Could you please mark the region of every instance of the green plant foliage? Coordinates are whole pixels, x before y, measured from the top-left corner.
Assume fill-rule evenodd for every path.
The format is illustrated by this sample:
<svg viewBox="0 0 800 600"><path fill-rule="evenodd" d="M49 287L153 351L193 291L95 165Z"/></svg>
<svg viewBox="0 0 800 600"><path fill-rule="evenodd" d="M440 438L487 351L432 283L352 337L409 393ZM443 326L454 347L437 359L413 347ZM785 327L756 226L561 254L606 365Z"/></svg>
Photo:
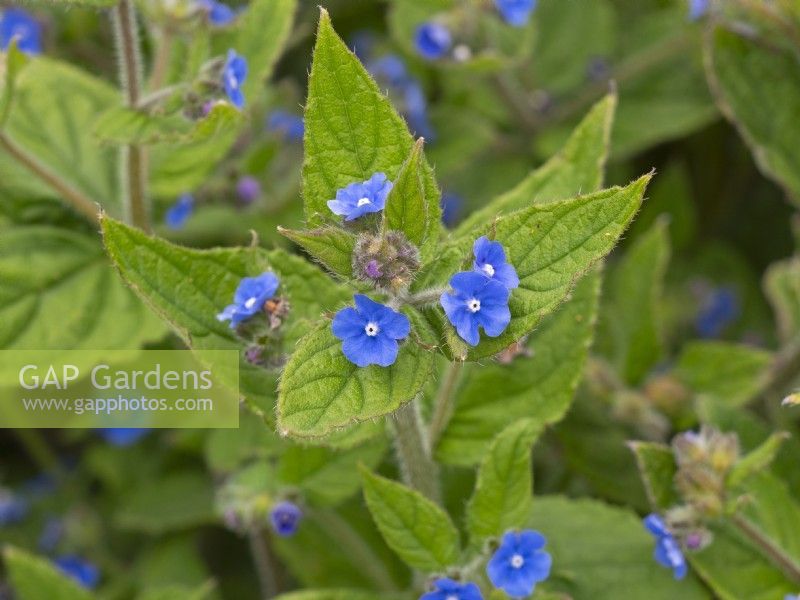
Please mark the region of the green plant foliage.
<svg viewBox="0 0 800 600"><path fill-rule="evenodd" d="M93 597L89 592L79 587L77 583L60 572L53 566L43 559L30 554L20 549L9 546L4 549L3 556L4 562L8 571L10 581L21 600L41 600L45 598L56 600L88 600Z"/></svg>

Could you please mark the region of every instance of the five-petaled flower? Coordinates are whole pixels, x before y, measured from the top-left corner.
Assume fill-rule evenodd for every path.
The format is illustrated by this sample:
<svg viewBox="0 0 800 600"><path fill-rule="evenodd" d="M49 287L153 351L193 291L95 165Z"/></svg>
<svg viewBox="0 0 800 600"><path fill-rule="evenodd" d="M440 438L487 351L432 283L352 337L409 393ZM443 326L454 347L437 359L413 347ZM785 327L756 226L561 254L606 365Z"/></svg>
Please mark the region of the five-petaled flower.
<svg viewBox="0 0 800 600"><path fill-rule="evenodd" d="M243 108L245 100L241 87L247 77L248 67L246 59L230 48L222 73L222 84L226 94L233 105L240 109Z"/></svg>
<svg viewBox="0 0 800 600"><path fill-rule="evenodd" d="M226 307L222 312L217 315L217 319L221 321L230 320L230 326L233 328L261 311L267 301L274 296L280 283L277 277L273 272L266 272L256 277L246 277L242 279L234 294L234 302Z"/></svg>
<svg viewBox="0 0 800 600"><path fill-rule="evenodd" d="M9 8L0 12L0 49L7 50L12 38L17 37L17 47L21 51L31 55L41 53L41 24L27 12L18 8Z"/></svg>
<svg viewBox="0 0 800 600"><path fill-rule="evenodd" d="M483 597L478 586L473 582L460 583L454 580L447 578L440 578L434 582L435 589L422 595L419 600L483 600Z"/></svg>
<svg viewBox="0 0 800 600"><path fill-rule="evenodd" d="M509 24L513 26L520 27L526 25L532 12L536 9L537 0L495 0L495 4L503 19Z"/></svg>
<svg viewBox="0 0 800 600"><path fill-rule="evenodd" d="M510 292L506 285L475 271L457 273L449 280L454 293L443 292L440 298L440 302L449 320L459 334L469 345L476 346L479 342L479 327L483 327L485 333L491 337L497 337L507 328L511 317L508 303Z"/></svg>
<svg viewBox="0 0 800 600"><path fill-rule="evenodd" d="M60 571L77 582L83 587L89 589L95 588L99 582L100 578L100 572L97 566L77 556L71 555L55 558L54 563Z"/></svg>
<svg viewBox="0 0 800 600"><path fill-rule="evenodd" d="M334 214L345 217L344 221L350 221L369 213L380 212L385 206L386 200L393 185L382 172L376 172L370 179L363 182L355 182L337 191L335 200L328 200L327 205Z"/></svg>
<svg viewBox="0 0 800 600"><path fill-rule="evenodd" d="M164 216L165 224L171 229L176 230L181 229L189 218L194 213L195 203L194 197L190 194L186 193L180 196L167 210Z"/></svg>
<svg viewBox="0 0 800 600"><path fill-rule="evenodd" d="M543 550L547 539L540 533L531 529L519 532L507 532L502 538L500 545L487 564L487 574L493 586L502 590L511 597L526 597L532 594L537 583L545 580L549 576L552 563L551 555Z"/></svg>
<svg viewBox="0 0 800 600"><path fill-rule="evenodd" d="M430 60L435 60L444 57L452 46L452 37L448 28L443 24L431 21L423 23L417 27L414 40L417 52L424 58Z"/></svg>
<svg viewBox="0 0 800 600"><path fill-rule="evenodd" d="M199 0L200 7L207 12L209 22L213 25L218 26L227 25L235 19L236 14L230 6L216 0Z"/></svg>
<svg viewBox="0 0 800 600"><path fill-rule="evenodd" d="M650 514L645 518L643 522L648 531L656 538L656 545L654 553L654 557L657 562L663 566L672 569L674 574L675 579L683 579L687 573L687 563L679 543L669 530L662 518L656 514Z"/></svg>
<svg viewBox="0 0 800 600"><path fill-rule="evenodd" d="M410 322L406 316L361 294L354 295L355 307L347 307L336 313L332 323L332 333L342 341L342 351L348 360L361 368L373 364L385 367L392 365L395 361L399 352L398 341L409 336L410 330Z"/></svg>
<svg viewBox="0 0 800 600"><path fill-rule="evenodd" d="M303 516L302 510L295 504L286 500L275 505L271 510L269 516L271 525L276 534L283 537L289 537L296 533L299 523Z"/></svg>
<svg viewBox="0 0 800 600"><path fill-rule="evenodd" d="M476 271L503 284L509 290L518 287L519 283L519 279L513 266L506 262L506 255L503 246L498 242L489 240L484 235L475 241L473 246L474 258L473 266Z"/></svg>

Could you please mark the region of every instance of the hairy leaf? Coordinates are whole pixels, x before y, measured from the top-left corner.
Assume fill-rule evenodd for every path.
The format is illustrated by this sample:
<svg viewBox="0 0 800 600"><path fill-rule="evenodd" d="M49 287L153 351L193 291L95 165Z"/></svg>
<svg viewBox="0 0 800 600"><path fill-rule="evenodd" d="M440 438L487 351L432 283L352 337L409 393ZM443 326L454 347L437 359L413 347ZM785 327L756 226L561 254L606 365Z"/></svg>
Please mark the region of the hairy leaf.
<svg viewBox="0 0 800 600"><path fill-rule="evenodd" d="M647 442L632 442L628 445L634 453L642 480L651 505L655 510L662 511L673 506L678 503L679 498L674 488L673 482L677 467L673 453L669 447L662 444Z"/></svg>
<svg viewBox="0 0 800 600"><path fill-rule="evenodd" d="M13 587L17 600L90 600L94 596L85 589L79 586L75 580L57 570L55 566L46 560L14 547L8 545L2 553L9 578L9 582Z"/></svg>

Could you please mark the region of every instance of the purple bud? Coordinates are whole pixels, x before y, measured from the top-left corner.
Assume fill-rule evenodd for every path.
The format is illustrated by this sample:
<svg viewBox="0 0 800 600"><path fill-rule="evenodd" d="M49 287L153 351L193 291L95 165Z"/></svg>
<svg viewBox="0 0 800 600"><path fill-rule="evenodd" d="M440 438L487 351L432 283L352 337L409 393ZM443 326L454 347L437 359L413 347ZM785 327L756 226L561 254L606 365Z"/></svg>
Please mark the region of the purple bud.
<svg viewBox="0 0 800 600"><path fill-rule="evenodd" d="M236 191L239 200L246 204L249 204L256 200L261 194L261 186L258 180L251 176L244 176L237 182Z"/></svg>
<svg viewBox="0 0 800 600"><path fill-rule="evenodd" d="M373 259L369 261L365 267L365 272L367 276L373 279L376 279L382 276L383 274L377 261Z"/></svg>
<svg viewBox="0 0 800 600"><path fill-rule="evenodd" d="M685 544L688 549L693 550L699 549L703 541L703 537L700 533L692 532L687 535L685 539Z"/></svg>
<svg viewBox="0 0 800 600"><path fill-rule="evenodd" d="M273 507L269 515L271 524L273 529L279 536L286 537L292 536L296 533L299 523L302 518L303 514L300 508L293 503L286 501L277 504Z"/></svg>

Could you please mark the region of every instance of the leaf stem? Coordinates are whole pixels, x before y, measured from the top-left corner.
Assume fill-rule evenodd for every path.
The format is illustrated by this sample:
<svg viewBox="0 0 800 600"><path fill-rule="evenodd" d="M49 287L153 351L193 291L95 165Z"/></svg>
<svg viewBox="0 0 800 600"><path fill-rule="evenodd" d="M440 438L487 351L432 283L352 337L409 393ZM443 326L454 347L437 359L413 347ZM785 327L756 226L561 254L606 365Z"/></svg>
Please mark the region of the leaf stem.
<svg viewBox="0 0 800 600"><path fill-rule="evenodd" d="M435 448L454 411L455 405L455 389L463 366L463 362L459 361L449 363L444 375L444 378L437 395L434 407L434 411L430 421L428 432L428 444L431 449Z"/></svg>
<svg viewBox="0 0 800 600"><path fill-rule="evenodd" d="M119 0L112 13L118 56L120 80L126 105L135 109L139 104L142 83L141 54L135 10L132 0ZM147 163L145 150L140 145L130 144L122 147L120 154L121 158L121 184L126 218L128 222L145 230L150 231L150 221L149 208L146 196Z"/></svg>
<svg viewBox="0 0 800 600"><path fill-rule="evenodd" d="M78 212L94 222L99 224L99 207L97 203L57 175L35 157L27 152L5 133L0 133L0 146L8 152L14 159L25 167L45 183L55 190L60 196Z"/></svg>
<svg viewBox="0 0 800 600"><path fill-rule="evenodd" d="M403 301L414 306L422 306L432 304L437 302L443 292L447 291L448 288L432 288L404 298Z"/></svg>
<svg viewBox="0 0 800 600"><path fill-rule="evenodd" d="M759 529L748 520L740 515L733 515L732 521L741 533L742 533L752 542L792 581L796 584L800 585L800 565L781 548Z"/></svg>
<svg viewBox="0 0 800 600"><path fill-rule="evenodd" d="M404 481L410 486L437 503L441 503L441 493L439 483L439 472L438 465L433 461L424 431L421 417L418 411L417 401L413 400L395 411L389 420L394 433L396 451Z"/></svg>
<svg viewBox="0 0 800 600"><path fill-rule="evenodd" d="M277 580L270 550L262 528L254 527L248 533L251 554L258 578L260 587L262 600L266 600L275 597L278 592Z"/></svg>

